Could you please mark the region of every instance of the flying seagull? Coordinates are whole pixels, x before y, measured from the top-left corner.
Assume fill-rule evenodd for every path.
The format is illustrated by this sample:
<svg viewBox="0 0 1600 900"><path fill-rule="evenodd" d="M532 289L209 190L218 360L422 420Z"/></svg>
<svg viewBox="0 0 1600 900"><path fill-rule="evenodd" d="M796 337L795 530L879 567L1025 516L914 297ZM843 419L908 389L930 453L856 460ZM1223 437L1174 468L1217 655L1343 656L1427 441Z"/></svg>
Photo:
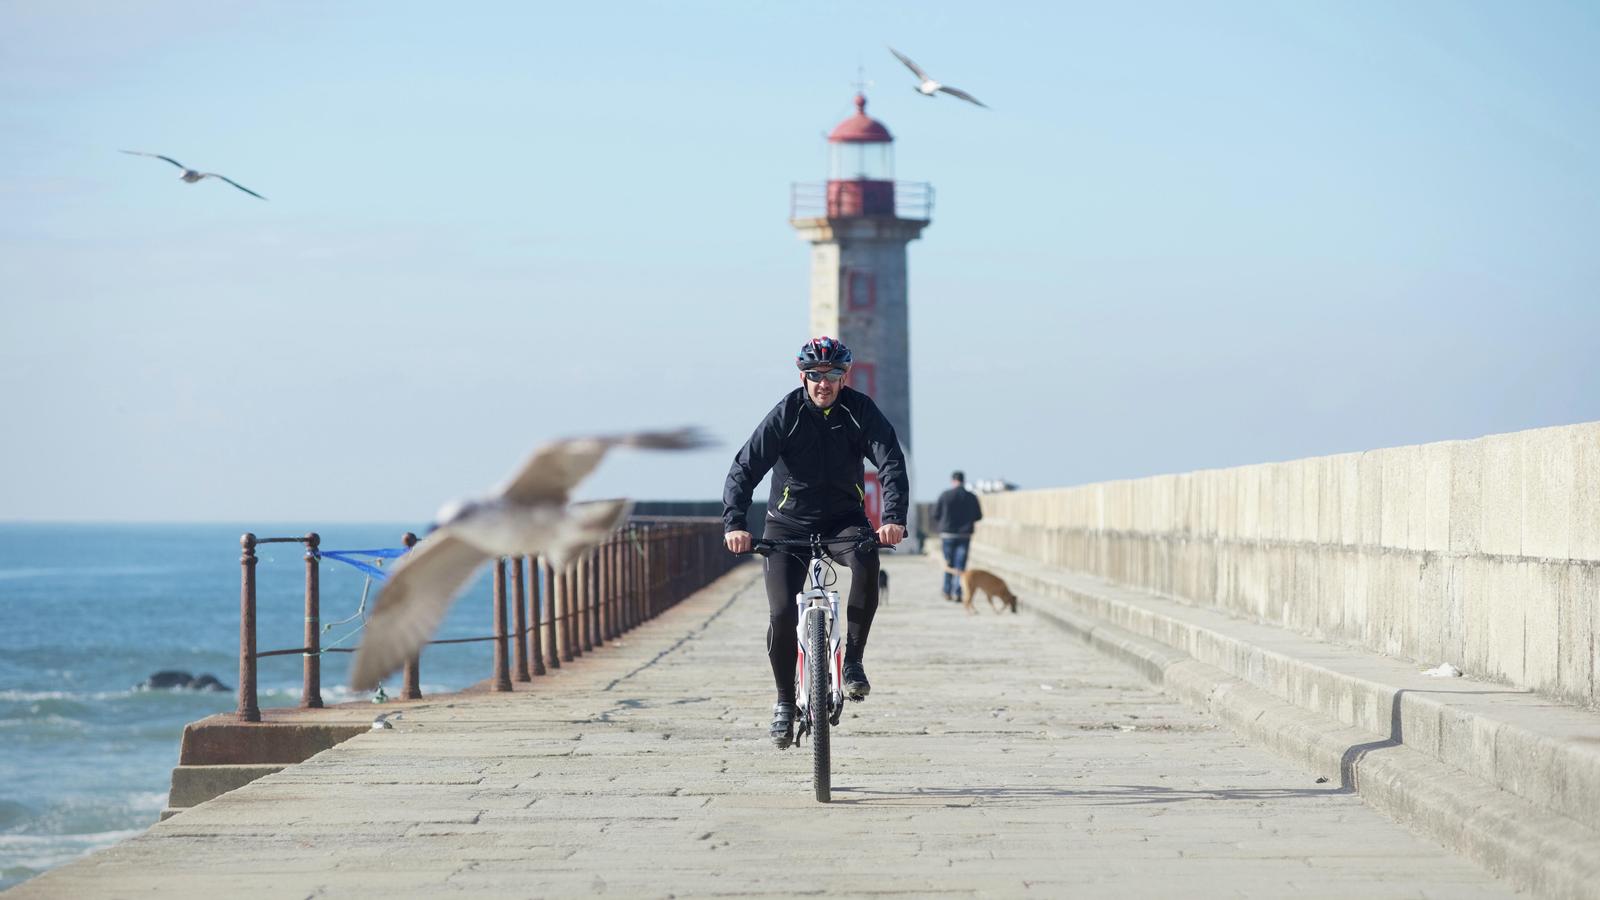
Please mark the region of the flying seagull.
<svg viewBox="0 0 1600 900"><path fill-rule="evenodd" d="M939 92L946 93L984 108L988 108L985 104L966 92L956 88L944 85L928 76L915 62L890 46L891 53L905 65L919 80L919 85L915 88L919 93L930 97Z"/></svg>
<svg viewBox="0 0 1600 900"><path fill-rule="evenodd" d="M619 446L681 451L710 445L696 428L560 440L539 447L511 478L484 498L447 503L439 512L435 529L399 560L380 591L352 667L351 688L358 691L372 690L380 680L415 655L439 624L455 597L483 563L497 556L543 555L558 568L603 540L627 517L631 502L618 499L568 505L568 493L594 470L609 449Z"/></svg>
<svg viewBox="0 0 1600 900"><path fill-rule="evenodd" d="M207 177L217 178L248 194L264 200L268 199L224 176L216 173L202 172L190 169L172 158L157 154L135 151L121 150L120 152L132 155L137 155L161 159L181 169L180 179L187 183L196 183Z"/></svg>

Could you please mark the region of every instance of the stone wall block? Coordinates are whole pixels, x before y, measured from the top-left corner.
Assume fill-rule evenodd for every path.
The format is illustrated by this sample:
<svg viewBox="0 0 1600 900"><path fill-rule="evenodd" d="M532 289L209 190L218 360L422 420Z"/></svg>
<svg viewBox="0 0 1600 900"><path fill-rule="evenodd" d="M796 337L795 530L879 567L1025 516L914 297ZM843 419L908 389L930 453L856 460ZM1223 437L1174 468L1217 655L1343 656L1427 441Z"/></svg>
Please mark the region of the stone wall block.
<svg viewBox="0 0 1600 900"><path fill-rule="evenodd" d="M1290 540L1291 523L1294 518L1291 501L1293 490L1291 483L1292 463L1274 463L1265 467L1263 487L1262 536L1265 540L1281 541Z"/></svg>
<svg viewBox="0 0 1600 900"><path fill-rule="evenodd" d="M1485 553L1507 556L1519 556L1522 551L1522 464L1521 439L1518 434L1488 436L1479 441L1483 449L1482 466L1482 517L1480 550Z"/></svg>
<svg viewBox="0 0 1600 900"><path fill-rule="evenodd" d="M1362 544L1365 526L1362 518L1361 461L1363 454L1352 453L1335 456L1338 482L1340 531L1339 542L1350 547Z"/></svg>
<svg viewBox="0 0 1600 900"><path fill-rule="evenodd" d="M1185 473L1174 476L1173 493L1173 508L1172 512L1173 526L1172 530L1181 534L1191 536L1197 533L1195 518L1195 502L1193 494L1196 479L1194 473Z"/></svg>
<svg viewBox="0 0 1600 900"><path fill-rule="evenodd" d="M1368 615L1368 597L1374 577L1374 554L1364 548L1355 554L1354 578L1347 581L1346 600L1344 618L1350 639L1374 647L1371 622Z"/></svg>
<svg viewBox="0 0 1600 900"><path fill-rule="evenodd" d="M1299 473L1300 483L1299 502L1299 528L1294 540L1309 542L1318 541L1322 484L1321 474L1325 466L1322 459L1308 459L1298 461L1292 464Z"/></svg>
<svg viewBox="0 0 1600 900"><path fill-rule="evenodd" d="M1467 669L1465 649L1468 629L1472 627L1465 605L1465 590L1467 559L1455 556L1442 556L1437 559L1443 576L1442 595L1443 607L1441 645L1437 662L1448 662L1463 670Z"/></svg>
<svg viewBox="0 0 1600 900"><path fill-rule="evenodd" d="M1412 655L1410 635L1415 635L1419 617L1418 612L1420 588L1420 555L1411 553L1387 549L1378 556L1380 576L1369 604L1373 614L1379 621L1379 643L1372 646L1379 651L1392 656L1404 657Z"/></svg>
<svg viewBox="0 0 1600 900"><path fill-rule="evenodd" d="M1477 553L1480 549L1482 525L1482 470L1484 450L1481 441L1459 441L1450 445L1451 467L1450 477L1449 540L1448 550L1455 553Z"/></svg>
<svg viewBox="0 0 1600 900"><path fill-rule="evenodd" d="M1316 460L1317 467L1319 502L1315 540L1321 545L1336 545L1343 542L1343 534L1341 526L1340 457L1326 457Z"/></svg>
<svg viewBox="0 0 1600 900"><path fill-rule="evenodd" d="M1372 547L1381 546L1383 482L1382 456L1380 451L1369 451L1359 455L1357 466L1358 470L1357 487L1359 494L1357 515L1359 524L1359 544Z"/></svg>
<svg viewBox="0 0 1600 900"><path fill-rule="evenodd" d="M1482 557L1468 557L1463 560L1462 581L1460 588L1461 606L1463 612L1462 659L1455 664L1467 673L1477 677L1494 676L1491 652L1493 629L1491 623L1492 609L1491 570L1504 567L1505 563L1489 560Z"/></svg>
<svg viewBox="0 0 1600 900"><path fill-rule="evenodd" d="M1571 524L1569 556L1573 559L1600 561L1600 422L1576 426L1572 429L1574 462L1574 482L1572 487L1570 520Z"/></svg>
<svg viewBox="0 0 1600 900"><path fill-rule="evenodd" d="M1408 517L1404 549L1416 551L1424 550L1426 542L1427 510L1427 467L1423 446L1405 448L1404 456L1408 464L1406 505Z"/></svg>
<svg viewBox="0 0 1600 900"><path fill-rule="evenodd" d="M1447 570L1444 557L1429 553L1418 556L1419 564L1417 598L1418 612L1415 629L1408 637L1408 655L1431 666L1443 660L1449 600L1446 587Z"/></svg>
<svg viewBox="0 0 1600 900"><path fill-rule="evenodd" d="M1420 549L1431 552L1444 552L1450 549L1449 542L1452 456L1455 442L1441 442L1424 445L1421 449L1424 488L1422 494L1424 509Z"/></svg>
<svg viewBox="0 0 1600 900"><path fill-rule="evenodd" d="M1332 639L1345 639L1344 620L1346 569L1346 553L1341 547L1322 545L1315 549L1318 570L1317 577L1317 636Z"/></svg>
<svg viewBox="0 0 1600 900"><path fill-rule="evenodd" d="M1478 619L1488 624L1488 675L1505 679L1514 684L1521 684L1526 672L1526 616L1524 592L1527 579L1525 562L1511 560L1495 560L1487 568L1487 619Z"/></svg>
<svg viewBox="0 0 1600 900"><path fill-rule="evenodd" d="M1277 626L1287 626L1288 609L1294 587L1294 555L1287 545L1279 544L1270 544L1263 547L1262 554L1266 570L1266 588L1260 613L1260 621Z"/></svg>
<svg viewBox="0 0 1600 900"><path fill-rule="evenodd" d="M1420 451L1415 447L1402 447L1376 451L1374 455L1380 457L1379 470L1381 474L1379 543L1385 548L1408 549L1412 500L1410 480L1414 469L1413 459Z"/></svg>
<svg viewBox="0 0 1600 900"><path fill-rule="evenodd" d="M1569 556L1574 490L1575 441L1572 431L1566 428L1548 428L1518 434L1521 456L1522 487L1521 492L1522 538L1520 552L1526 556L1565 561Z"/></svg>
<svg viewBox="0 0 1600 900"><path fill-rule="evenodd" d="M1261 536L1260 525L1262 466L1247 466L1236 470L1238 497L1238 537L1242 540L1259 540Z"/></svg>
<svg viewBox="0 0 1600 900"><path fill-rule="evenodd" d="M1559 689L1560 608L1566 580L1566 565L1537 561L1523 563L1524 577L1522 594L1524 603L1524 676L1518 683L1542 691L1556 693Z"/></svg>
<svg viewBox="0 0 1600 900"><path fill-rule="evenodd" d="M1590 705L1600 705L1600 566L1573 566L1569 570L1569 593L1573 630L1564 633L1571 635L1570 646L1563 652L1574 658L1572 669L1577 679L1582 677L1583 664L1580 660L1586 653L1588 657L1588 687L1584 693ZM1588 631L1588 647L1584 647L1583 635L1579 626L1581 609L1584 604L1588 605L1590 620Z"/></svg>
<svg viewBox="0 0 1600 900"><path fill-rule="evenodd" d="M1293 584L1285 599L1286 622L1289 626L1303 633L1314 634L1320 630L1320 587L1319 583L1320 571L1317 549L1313 543L1302 542L1295 545L1290 551L1293 557Z"/></svg>

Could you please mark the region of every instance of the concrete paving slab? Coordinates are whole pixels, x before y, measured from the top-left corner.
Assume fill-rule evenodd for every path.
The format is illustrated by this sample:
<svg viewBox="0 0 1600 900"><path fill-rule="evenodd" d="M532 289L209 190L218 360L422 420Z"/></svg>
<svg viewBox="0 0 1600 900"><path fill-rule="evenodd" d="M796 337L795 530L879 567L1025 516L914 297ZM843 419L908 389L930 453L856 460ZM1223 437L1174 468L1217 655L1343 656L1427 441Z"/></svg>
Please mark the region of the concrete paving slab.
<svg viewBox="0 0 1600 900"><path fill-rule="evenodd" d="M835 737L835 803L811 800L809 747L779 752L765 738L771 691L763 640L767 608L755 567L740 569L613 646L597 650L526 691L414 706L393 730L369 733L181 814L134 839L18 886L8 897L425 897L469 891L476 896L834 896L1345 897L1504 897L1512 892L1470 863L1375 813L1356 797L1283 762L1149 686L1136 672L1094 653L1026 615L967 614L938 598L938 571L922 559L890 559L893 599L880 613L868 659L875 692L865 704L852 705Z"/></svg>

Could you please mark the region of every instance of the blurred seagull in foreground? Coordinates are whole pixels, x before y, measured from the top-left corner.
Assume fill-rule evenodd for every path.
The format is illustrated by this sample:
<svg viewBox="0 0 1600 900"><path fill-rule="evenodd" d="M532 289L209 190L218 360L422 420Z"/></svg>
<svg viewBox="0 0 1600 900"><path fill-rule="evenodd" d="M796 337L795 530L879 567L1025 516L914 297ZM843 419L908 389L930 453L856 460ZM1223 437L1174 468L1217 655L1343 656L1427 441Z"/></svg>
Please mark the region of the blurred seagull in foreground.
<svg viewBox="0 0 1600 900"><path fill-rule="evenodd" d="M593 471L610 448L622 446L662 450L686 450L709 446L709 440L696 428L560 440L540 446L509 481L484 498L447 503L438 514L436 528L397 562L380 592L352 667L351 688L366 692L417 653L442 620L452 601L483 563L498 556L544 555L556 569L600 542L625 520L632 503L626 500L608 500L568 505L568 493Z"/></svg>
<svg viewBox="0 0 1600 900"><path fill-rule="evenodd" d="M195 183L209 177L219 179L246 193L264 200L268 199L261 195L233 181L225 176L216 173L202 172L190 169L172 158L161 155L136 151L121 150L120 152L132 155L137 155L161 159L181 169L180 179L187 183Z"/></svg>
<svg viewBox="0 0 1600 900"><path fill-rule="evenodd" d="M905 65L918 78L920 83L915 89L921 94L931 97L938 92L943 92L987 109L986 105L971 95L961 90L943 84L931 78L913 61L890 46L891 53Z"/></svg>

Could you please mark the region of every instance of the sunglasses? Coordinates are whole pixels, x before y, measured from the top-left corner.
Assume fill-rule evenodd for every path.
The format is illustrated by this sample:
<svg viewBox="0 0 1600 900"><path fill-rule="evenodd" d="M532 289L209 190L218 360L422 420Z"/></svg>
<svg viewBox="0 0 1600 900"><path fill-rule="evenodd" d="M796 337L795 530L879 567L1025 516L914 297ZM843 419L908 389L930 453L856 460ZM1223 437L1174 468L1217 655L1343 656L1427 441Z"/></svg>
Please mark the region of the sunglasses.
<svg viewBox="0 0 1600 900"><path fill-rule="evenodd" d="M847 370L839 368L825 370L810 370L805 372L806 379L812 382L821 382L826 379L829 382L840 382L845 376Z"/></svg>

